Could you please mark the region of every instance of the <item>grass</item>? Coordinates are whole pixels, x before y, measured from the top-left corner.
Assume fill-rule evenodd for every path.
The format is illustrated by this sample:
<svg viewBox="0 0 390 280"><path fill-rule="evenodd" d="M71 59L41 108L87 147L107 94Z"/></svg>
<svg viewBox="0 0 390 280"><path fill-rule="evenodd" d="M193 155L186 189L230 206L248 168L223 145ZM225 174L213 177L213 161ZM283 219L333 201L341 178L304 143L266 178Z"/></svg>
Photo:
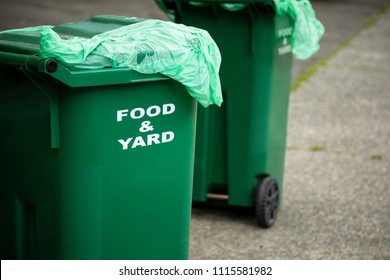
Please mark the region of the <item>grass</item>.
<svg viewBox="0 0 390 280"><path fill-rule="evenodd" d="M312 146L311 148L310 146L310 151L315 152L324 151L327 149L323 146Z"/></svg>
<svg viewBox="0 0 390 280"><path fill-rule="evenodd" d="M373 154L375 155L371 155L370 158L370 159L375 160L382 160L383 158L383 156L379 154Z"/></svg>
<svg viewBox="0 0 390 280"><path fill-rule="evenodd" d="M289 151L303 151L316 152L327 151L327 147L320 145L315 145L310 147L292 146L288 146L285 148ZM329 150L329 152L337 156L348 155L353 157L358 156L355 152L351 151L333 150ZM367 155L363 157L367 157L372 160L381 160L385 157L381 154L374 154L367 156Z"/></svg>

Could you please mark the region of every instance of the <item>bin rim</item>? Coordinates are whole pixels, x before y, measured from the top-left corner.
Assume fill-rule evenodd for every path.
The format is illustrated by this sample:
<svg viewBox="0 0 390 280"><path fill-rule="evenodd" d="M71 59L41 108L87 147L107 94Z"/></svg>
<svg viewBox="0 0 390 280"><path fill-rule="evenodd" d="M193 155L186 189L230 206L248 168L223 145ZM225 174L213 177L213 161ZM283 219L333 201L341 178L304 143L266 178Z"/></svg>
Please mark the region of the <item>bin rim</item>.
<svg viewBox="0 0 390 280"><path fill-rule="evenodd" d="M6 67L19 69L25 72L38 74L43 79L45 79L59 82L70 87L77 87L98 86L120 84L126 84L140 82L148 82L164 80L170 80L170 78L161 74L143 74L128 68L112 68L90 69L70 69L55 60L51 58L39 59L38 55L31 55L10 53L0 51L0 67Z"/></svg>
<svg viewBox="0 0 390 280"><path fill-rule="evenodd" d="M7 63L32 73L36 73L43 78L53 78L71 87L111 85L171 79L183 85L189 94L205 107L214 104L220 106L223 101L219 76L221 57L218 47L207 31L202 29L157 19L139 20L133 17L113 16L96 16L87 20L66 23L55 26L38 26L0 32L0 51L15 54L10 58L5 55ZM31 57L34 62L31 67L29 62Z"/></svg>

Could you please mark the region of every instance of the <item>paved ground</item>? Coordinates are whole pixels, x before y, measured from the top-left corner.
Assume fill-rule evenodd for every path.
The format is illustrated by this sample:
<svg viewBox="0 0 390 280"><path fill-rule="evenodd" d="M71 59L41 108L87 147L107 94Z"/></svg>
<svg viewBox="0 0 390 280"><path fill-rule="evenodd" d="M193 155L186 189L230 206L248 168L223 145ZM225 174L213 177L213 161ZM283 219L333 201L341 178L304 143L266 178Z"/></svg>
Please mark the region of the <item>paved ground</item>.
<svg viewBox="0 0 390 280"><path fill-rule="evenodd" d="M312 2L318 17L325 24L326 32L321 44L321 50L311 59L305 62L294 61L294 81L301 79L303 72L326 57L326 65L321 64L315 73L292 94L290 101L288 141L283 208L274 227L268 230L259 229L254 224L253 218L249 213L194 208L191 227L190 259L390 259L390 122L390 4L388 0L316 0ZM96 14L112 14L165 19L164 15L151 0L120 0L114 1L92 0L17 0L0 0L0 30L46 24L58 24L64 22L85 19ZM374 17L371 16L386 3L388 7ZM355 34L348 44L342 44L351 34ZM365 25L369 18L378 19ZM332 52L341 45L337 52Z"/></svg>
<svg viewBox="0 0 390 280"><path fill-rule="evenodd" d="M68 0L64 1L60 0L0 0L2 9L0 11L0 30L30 26L41 25L55 25L71 21L85 20L95 15L115 15L134 16L148 18L167 19L164 13L158 7L153 0L117 0L113 1L101 0Z"/></svg>
<svg viewBox="0 0 390 280"><path fill-rule="evenodd" d="M353 40L338 52L334 57L291 96L288 135L288 149L286 161L285 188L283 209L274 227L268 230L259 230L254 226L252 217L248 214L194 209L192 223L191 258L198 259L390 259L390 145L390 89L390 9L386 13L380 16L375 24L366 28ZM335 42L329 39L324 48L340 43L346 37L330 33L327 38L335 38ZM322 0L317 14L324 16L324 22L330 20L325 16L330 10ZM366 20L359 18L356 30ZM339 22L340 30L344 27Z"/></svg>

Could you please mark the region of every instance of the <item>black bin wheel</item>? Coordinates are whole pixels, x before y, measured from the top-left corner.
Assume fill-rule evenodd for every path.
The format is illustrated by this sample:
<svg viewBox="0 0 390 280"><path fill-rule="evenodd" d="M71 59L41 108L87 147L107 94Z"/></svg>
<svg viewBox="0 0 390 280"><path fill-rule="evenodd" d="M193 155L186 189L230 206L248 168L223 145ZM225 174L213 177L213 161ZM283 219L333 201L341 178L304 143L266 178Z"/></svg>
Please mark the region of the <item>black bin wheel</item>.
<svg viewBox="0 0 390 280"><path fill-rule="evenodd" d="M278 211L279 191L278 185L276 180L270 177L263 177L258 183L256 187L254 201L255 214L258 227L267 228L271 227L274 223L276 219Z"/></svg>

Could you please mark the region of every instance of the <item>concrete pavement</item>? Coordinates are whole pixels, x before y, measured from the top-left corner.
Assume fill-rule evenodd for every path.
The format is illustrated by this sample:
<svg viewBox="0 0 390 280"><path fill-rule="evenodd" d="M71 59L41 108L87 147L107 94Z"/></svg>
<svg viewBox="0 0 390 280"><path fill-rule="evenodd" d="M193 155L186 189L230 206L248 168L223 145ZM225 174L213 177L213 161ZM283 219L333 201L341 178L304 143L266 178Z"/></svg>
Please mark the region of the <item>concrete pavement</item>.
<svg viewBox="0 0 390 280"><path fill-rule="evenodd" d="M388 4L386 12L372 17L371 25L366 24L363 28L356 26L356 30L360 30L349 43L341 48L320 65L315 73L292 94L290 102L283 208L275 225L269 230L259 230L254 225L252 216L246 213L229 212L216 210L194 210L192 222L191 258L198 259L390 259L390 145L390 89L390 10ZM326 12L319 7L317 15L322 15L326 26ZM335 43L324 38L325 49ZM319 1L320 5L326 6L327 1ZM327 38L337 38L336 35L329 34ZM319 58L329 54L318 53ZM368 18L358 20L363 24Z"/></svg>

